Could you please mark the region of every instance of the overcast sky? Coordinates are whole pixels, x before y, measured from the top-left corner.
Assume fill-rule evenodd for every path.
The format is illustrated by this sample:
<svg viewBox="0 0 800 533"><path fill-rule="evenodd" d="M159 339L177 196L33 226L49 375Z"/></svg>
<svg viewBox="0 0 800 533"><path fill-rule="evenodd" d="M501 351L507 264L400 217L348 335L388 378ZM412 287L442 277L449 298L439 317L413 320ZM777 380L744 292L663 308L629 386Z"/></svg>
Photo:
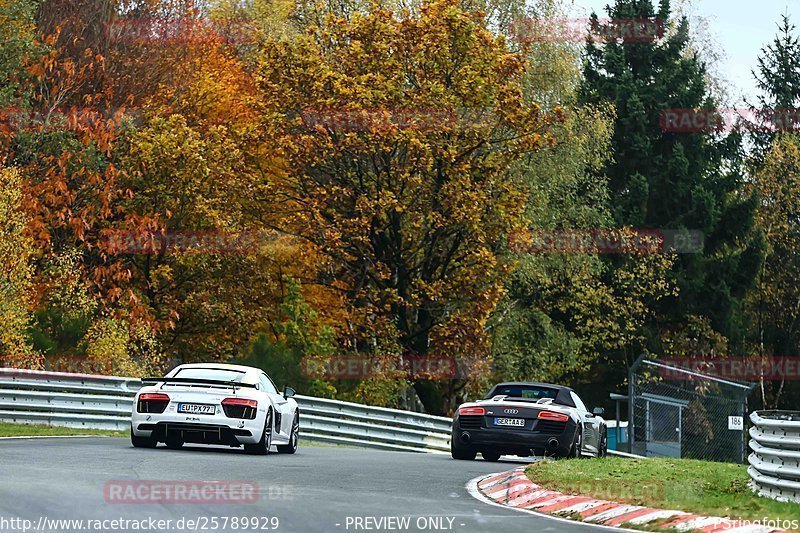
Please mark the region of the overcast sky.
<svg viewBox="0 0 800 533"><path fill-rule="evenodd" d="M756 90L751 71L755 66L760 49L772 40L777 32L777 26L782 14L788 13L793 24L800 26L800 0L693 0L692 5L692 16L706 19L711 36L718 44L725 55L717 70L720 76L726 84L732 100L731 105L741 104L743 96L747 96L748 100L753 101ZM588 16L593 9L601 18L606 15L604 7L614 0L574 0L576 17ZM653 0L656 5L659 0Z"/></svg>

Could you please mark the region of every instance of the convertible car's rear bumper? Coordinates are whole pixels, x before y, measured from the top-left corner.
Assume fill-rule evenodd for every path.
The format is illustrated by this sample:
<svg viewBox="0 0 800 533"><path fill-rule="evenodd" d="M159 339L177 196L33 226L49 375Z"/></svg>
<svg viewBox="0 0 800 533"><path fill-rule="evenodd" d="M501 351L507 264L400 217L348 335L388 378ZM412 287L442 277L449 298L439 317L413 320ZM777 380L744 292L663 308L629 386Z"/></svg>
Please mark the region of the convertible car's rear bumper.
<svg viewBox="0 0 800 533"><path fill-rule="evenodd" d="M552 425L545 429L493 427L486 423L477 424L470 420L467 424L462 424L460 418L455 418L451 437L462 450L483 451L493 451L505 455L518 455L522 456L537 455L550 455L567 456L570 452L574 441L577 426L575 422L571 419L558 428Z"/></svg>

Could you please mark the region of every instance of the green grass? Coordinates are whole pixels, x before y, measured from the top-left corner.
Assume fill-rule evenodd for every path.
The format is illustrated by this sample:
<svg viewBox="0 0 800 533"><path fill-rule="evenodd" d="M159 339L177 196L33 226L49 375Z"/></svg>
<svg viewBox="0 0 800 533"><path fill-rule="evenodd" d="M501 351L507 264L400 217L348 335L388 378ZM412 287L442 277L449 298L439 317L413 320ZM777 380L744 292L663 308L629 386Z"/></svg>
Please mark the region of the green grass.
<svg viewBox="0 0 800 533"><path fill-rule="evenodd" d="M91 429L61 427L42 425L16 424L0 422L0 437L31 436L64 436L87 435L96 436L129 437L129 431L118 431ZM309 447L343 447L350 448L353 446L304 441L301 435L300 446Z"/></svg>
<svg viewBox="0 0 800 533"><path fill-rule="evenodd" d="M128 432L77 428L60 427L43 425L13 424L12 423L0 422L0 437L27 436L64 436L87 435L123 437L128 437Z"/></svg>
<svg viewBox="0 0 800 533"><path fill-rule="evenodd" d="M755 495L748 486L749 477L745 466L685 459L668 459L664 458L634 459L609 457L602 459L586 459L546 461L529 466L526 471L529 478L544 487L569 494L577 494L624 503L691 512L704 515L750 520L778 519L787 520L800 520L800 504L780 502Z"/></svg>

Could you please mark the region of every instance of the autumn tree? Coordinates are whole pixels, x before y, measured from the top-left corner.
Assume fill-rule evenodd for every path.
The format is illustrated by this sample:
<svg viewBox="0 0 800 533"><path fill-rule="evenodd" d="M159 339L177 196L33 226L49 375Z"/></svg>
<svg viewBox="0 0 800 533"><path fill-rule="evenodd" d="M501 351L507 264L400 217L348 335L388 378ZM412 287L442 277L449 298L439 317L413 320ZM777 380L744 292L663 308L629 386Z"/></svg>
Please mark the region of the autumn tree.
<svg viewBox="0 0 800 533"><path fill-rule="evenodd" d="M0 109L7 111L10 105L18 104L19 100L17 92L20 84L26 76L24 68L30 58L36 53L35 34L35 19L36 3L32 0L1 0L0 5L0 26L2 30L2 40L0 44L0 86ZM6 112L0 112L0 123L5 117Z"/></svg>
<svg viewBox="0 0 800 533"><path fill-rule="evenodd" d="M191 127L185 116L176 114L166 118L153 117L139 130L130 133L120 163L128 170L124 183L133 195L119 206L137 222L131 225L125 219L108 227L110 239L119 238L120 242L109 249L132 275L126 286L136 300L148 310L170 355L184 361L225 359L234 356L252 334L256 323L265 320L271 305L270 290L277 290L274 271L260 257L275 250L277 236L265 234L244 224L236 199L244 193L238 188L243 156L224 125L203 129ZM176 243L178 239L199 241L193 246ZM146 231L138 230L140 220L148 220Z"/></svg>
<svg viewBox="0 0 800 533"><path fill-rule="evenodd" d="M0 366L38 367L41 363L40 358L33 349L28 330L32 322L32 309L35 303L35 295L33 283L33 260L35 256L32 239L27 233L28 220L22 204L23 199L22 182L19 172L13 169L0 167L0 263L2 267L0 278Z"/></svg>
<svg viewBox="0 0 800 533"><path fill-rule="evenodd" d="M30 214L30 231L39 254L34 280L41 297L33 330L35 343L48 353L81 352L94 358L123 363L118 371L142 372L160 356L160 344L181 356L194 350L183 341L188 319L195 339L217 357L231 356L229 332L246 330L246 322L233 320L239 329L230 328L231 315L219 318L226 306L208 302L230 294L221 279L233 280L244 271L233 259L172 257L164 269L153 268L154 277L140 276L135 253L123 253L108 246L112 233L121 232L135 240L150 231L183 230L237 230L235 209L209 205L221 194L235 196L229 177L239 175L239 163L225 167L237 153L232 124L241 125L243 105L232 94L247 96L240 86L248 81L236 60L222 53L223 39L201 26L196 33L157 35L142 40L141 20L133 20L123 33L109 33L108 21L114 21L114 2L74 1L52 6L63 18L48 19L52 12L40 11L39 29L43 31L41 53L26 66L29 75L18 92L22 109L3 136L3 156L21 171L24 209ZM206 185L211 194L195 194L188 206L180 202ZM173 126L182 138L169 137L163 128ZM168 16L151 1L151 12ZM250 333L235 338L235 343L244 343ZM210 157L211 168L196 153ZM182 218L167 224L173 212ZM148 86L131 82L143 80L153 82ZM253 308L236 302L237 310ZM178 201L169 203L173 191ZM134 107L136 122L130 119Z"/></svg>
<svg viewBox="0 0 800 533"><path fill-rule="evenodd" d="M525 200L523 191L508 170L513 161L550 143L546 125L552 120L522 98L523 56L507 52L506 43L483 28L480 17L463 12L451 0L424 5L419 15L378 9L346 19L328 16L323 26L292 42L271 42L263 47L259 85L264 97L265 144L282 164L274 192L284 203L286 221L281 229L313 243L328 259L318 281L343 291L353 303L351 349L368 352L387 339L396 339L394 350L424 354L453 352L478 365L486 354L485 321L502 295L502 273L508 270L501 254L508 234L516 228ZM454 396L453 383L416 382L415 387L429 412L440 413L450 407L440 399Z"/></svg>
<svg viewBox="0 0 800 533"><path fill-rule="evenodd" d="M753 340L756 355L797 357L800 338L800 288L797 282L800 277L800 260L797 255L800 242L800 145L795 135L784 134L777 137L764 159L762 166L754 176L753 188L758 194L760 201L756 216L757 224L764 233L767 246L767 258L759 272L755 289L748 299L749 309L754 331ZM786 382L766 383L762 379L759 389L764 408L776 408L782 400ZM798 393L796 387L791 387L794 400Z"/></svg>
<svg viewBox="0 0 800 533"><path fill-rule="evenodd" d="M38 368L41 364L40 356L35 352L28 331L33 321L33 309L36 303L33 260L36 256L33 240L29 232L29 217L24 208L23 178L18 169L7 166L7 161L0 156L0 262L2 269L0 276L0 366L17 366ZM36 55L35 30L35 2L22 0L1 0L0 5L0 25L2 32L0 43L0 120L0 135L7 136L16 123L19 105L23 99L19 91L27 76L24 67Z"/></svg>

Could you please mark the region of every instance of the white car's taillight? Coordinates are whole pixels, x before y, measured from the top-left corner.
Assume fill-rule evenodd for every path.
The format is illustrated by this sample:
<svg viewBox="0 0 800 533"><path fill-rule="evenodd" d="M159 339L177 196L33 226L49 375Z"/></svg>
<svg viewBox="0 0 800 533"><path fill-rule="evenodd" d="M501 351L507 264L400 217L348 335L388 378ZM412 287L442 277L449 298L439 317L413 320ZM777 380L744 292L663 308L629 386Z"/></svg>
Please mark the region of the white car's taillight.
<svg viewBox="0 0 800 533"><path fill-rule="evenodd" d="M251 419L255 419L258 404L257 400L241 398L225 398L221 403L226 416L230 418Z"/></svg>
<svg viewBox="0 0 800 533"><path fill-rule="evenodd" d="M139 395L137 406L137 412L142 413L163 413L170 401L170 399L168 395L161 393L143 393Z"/></svg>

